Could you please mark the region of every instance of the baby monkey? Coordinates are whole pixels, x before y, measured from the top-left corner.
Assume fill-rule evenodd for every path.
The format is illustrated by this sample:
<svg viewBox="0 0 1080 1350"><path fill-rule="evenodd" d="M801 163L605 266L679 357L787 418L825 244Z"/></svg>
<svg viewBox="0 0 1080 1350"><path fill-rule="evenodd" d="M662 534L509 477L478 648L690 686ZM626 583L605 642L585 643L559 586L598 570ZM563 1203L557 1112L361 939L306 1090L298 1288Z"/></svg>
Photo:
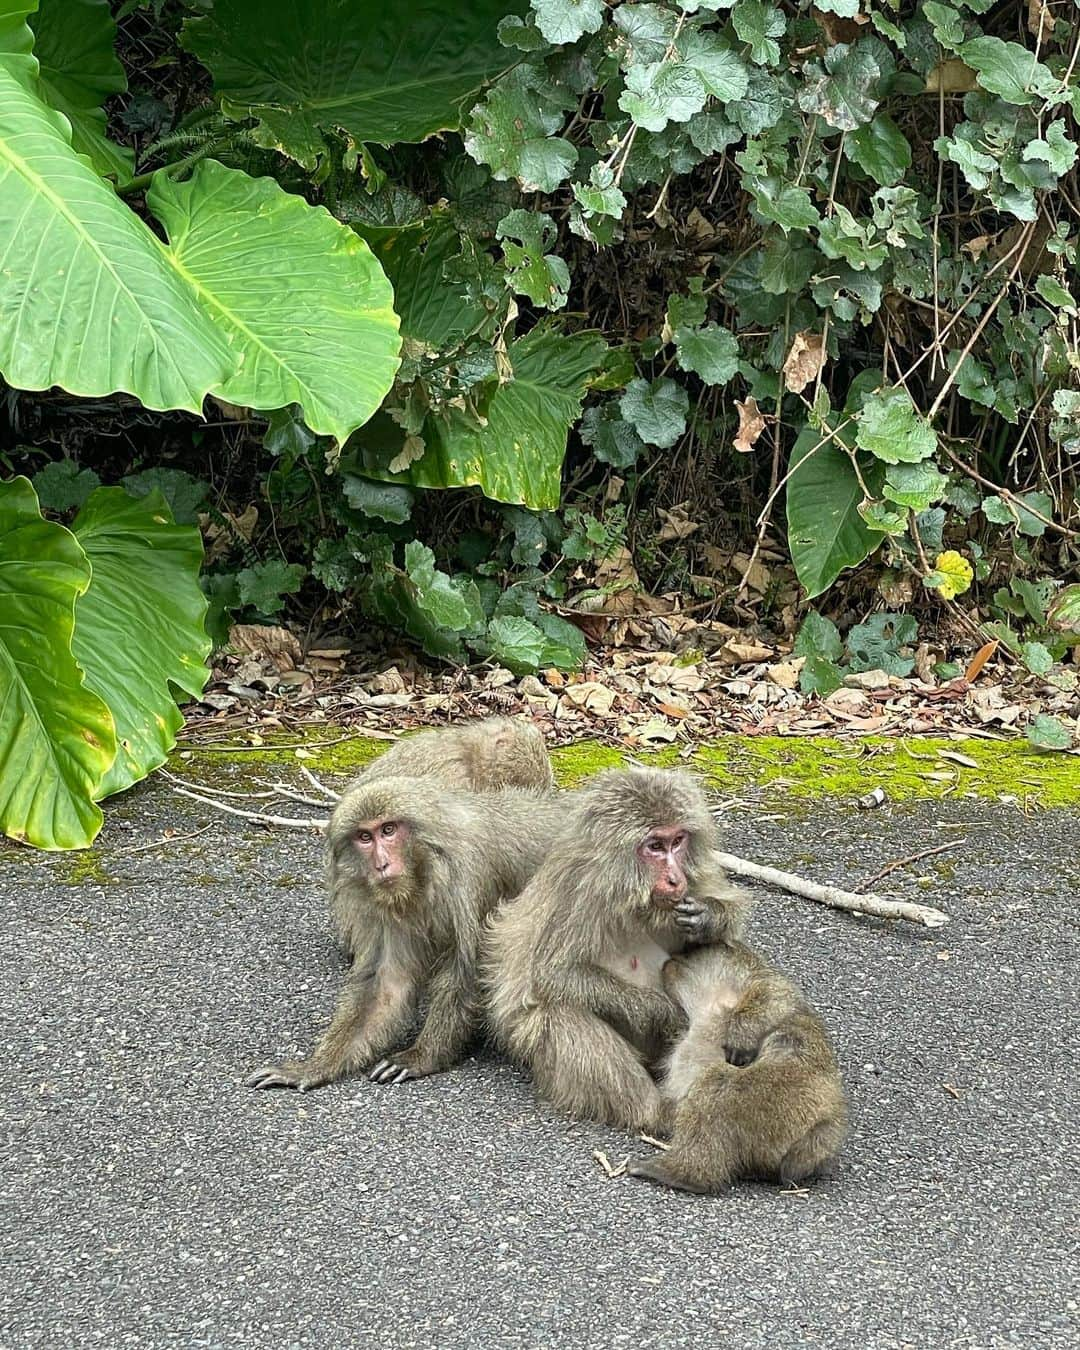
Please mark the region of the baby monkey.
<svg viewBox="0 0 1080 1350"><path fill-rule="evenodd" d="M630 1175L694 1193L715 1193L739 1177L798 1182L819 1170L839 1149L847 1129L846 1101L836 1058L822 1020L794 984L745 945L732 940L667 960L662 971L663 987L688 1015L689 1027L667 1058L660 1092L675 1106L672 1141L667 1153L632 1163Z"/></svg>

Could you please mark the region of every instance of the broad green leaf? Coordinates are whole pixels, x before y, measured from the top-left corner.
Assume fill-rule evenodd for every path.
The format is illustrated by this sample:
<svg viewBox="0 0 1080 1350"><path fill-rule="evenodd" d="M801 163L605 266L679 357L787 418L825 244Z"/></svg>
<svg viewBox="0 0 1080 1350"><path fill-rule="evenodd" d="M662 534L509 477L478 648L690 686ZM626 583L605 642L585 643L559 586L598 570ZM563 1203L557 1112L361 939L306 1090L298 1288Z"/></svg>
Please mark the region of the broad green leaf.
<svg viewBox="0 0 1080 1350"><path fill-rule="evenodd" d="M626 75L624 89L619 98L619 107L629 115L636 126L651 132L661 132L671 122L685 122L704 107L708 94L700 77L693 68L681 62L667 60L645 65L634 65Z"/></svg>
<svg viewBox="0 0 1080 1350"><path fill-rule="evenodd" d="M887 464L914 463L928 458L937 449L937 439L932 427L916 410L908 393L900 386L869 395L865 401L856 432L857 444Z"/></svg>
<svg viewBox="0 0 1080 1350"><path fill-rule="evenodd" d="M1056 85L1053 75L1026 47L991 36L982 36L966 42L958 49L963 62L977 72L979 85L1008 103L1021 106L1032 103L1037 95L1046 97L1055 91Z"/></svg>
<svg viewBox="0 0 1080 1350"><path fill-rule="evenodd" d="M1019 495L1015 504L1018 517L1017 526L1018 532L1029 537L1043 537L1047 527L1046 520L1054 518L1054 503L1049 494L1041 491L1031 491Z"/></svg>
<svg viewBox="0 0 1080 1350"><path fill-rule="evenodd" d="M911 146L888 113L879 113L872 121L856 129L847 136L844 142L844 153L880 185L890 186L901 181L912 162Z"/></svg>
<svg viewBox="0 0 1080 1350"><path fill-rule="evenodd" d="M8 58L0 56L0 285L0 374L17 389L42 390L56 384L80 396L100 397L120 391L135 395L147 408L200 411L205 393L225 383L236 362L224 336L209 325L186 281L175 273L155 236L71 147L66 120L46 108L13 73Z"/></svg>
<svg viewBox="0 0 1080 1350"><path fill-rule="evenodd" d="M465 149L478 162L489 166L495 179L500 181L515 177L526 191L553 192L571 173L577 161L578 151L572 143L553 134L563 126L565 107L552 94L539 72L526 64L514 69L490 90L485 101L472 108L470 128L465 136Z"/></svg>
<svg viewBox="0 0 1080 1350"><path fill-rule="evenodd" d="M732 21L735 32L741 40L749 45L751 59L758 65L777 65L780 58L780 46L775 40L786 31L787 21L783 12L762 0L739 0L732 12Z"/></svg>
<svg viewBox="0 0 1080 1350"><path fill-rule="evenodd" d="M410 518L416 494L409 487L395 483L380 482L343 470L341 478L343 494L350 505L370 517L380 519L389 523L401 524Z"/></svg>
<svg viewBox="0 0 1080 1350"><path fill-rule="evenodd" d="M852 44L837 44L826 51L824 62L810 61L806 67L807 81L798 96L798 104L804 111L817 114L829 125L838 129L850 131L870 121L879 102L876 90L882 71L867 41L860 41Z"/></svg>
<svg viewBox="0 0 1080 1350"><path fill-rule="evenodd" d="M852 628L846 637L851 669L857 672L879 669L889 674L904 677L914 669L914 659L903 654L902 648L918 640L918 625L916 620L912 615L881 612L873 615L863 623Z"/></svg>
<svg viewBox="0 0 1080 1350"><path fill-rule="evenodd" d="M102 826L102 813L93 800L117 752L113 718L106 704L88 687L72 653L75 603L90 583L90 565L79 543L64 526L43 520L29 480L19 477L0 483L0 745L0 826L6 836L46 849L87 848Z"/></svg>
<svg viewBox="0 0 1080 1350"><path fill-rule="evenodd" d="M725 106L725 114L749 136L755 136L778 123L784 111L786 96L784 88L774 75L766 71L752 69L749 73L747 93L740 99Z"/></svg>
<svg viewBox="0 0 1080 1350"><path fill-rule="evenodd" d="M1049 650L1043 643L1036 641L1026 641L1021 643L1020 650L1021 659L1029 671L1038 676L1046 676L1054 666L1054 658Z"/></svg>
<svg viewBox="0 0 1080 1350"><path fill-rule="evenodd" d="M406 12L376 0L216 0L211 13L186 21L183 42L209 69L230 115L259 118L264 141L311 169L325 148L324 133L339 129L355 142L419 142L438 132L460 127L462 103L515 59L498 41L497 24L510 11L525 13L524 0L471 0L466 4L447 4L445 0L411 0Z"/></svg>
<svg viewBox="0 0 1080 1350"><path fill-rule="evenodd" d="M633 62L650 64L661 60L675 35L676 29L676 15L670 10L653 3L624 3L612 11L612 21L630 47ZM624 58L624 65L632 64Z"/></svg>
<svg viewBox="0 0 1080 1350"><path fill-rule="evenodd" d="M823 219L819 226L819 246L828 259L844 259L855 271L869 270L874 271L881 267L888 257L888 249L885 241L877 238L873 224L858 221L841 203L836 203L833 216Z"/></svg>
<svg viewBox="0 0 1080 1350"><path fill-rule="evenodd" d="M799 686L802 693L816 693L824 697L840 688L843 682L842 671L833 661L823 657L811 654L806 656L799 674Z"/></svg>
<svg viewBox="0 0 1080 1350"><path fill-rule="evenodd" d="M789 549L798 578L811 599L828 589L844 569L858 565L881 544L882 534L869 529L859 515L858 507L864 498L863 487L855 473L849 455L830 440L819 446L820 434L808 426L801 431L791 451L786 501ZM882 470L870 463L863 472L871 491L876 491Z"/></svg>
<svg viewBox="0 0 1080 1350"><path fill-rule="evenodd" d="M507 282L515 291L527 295L534 305L554 310L564 307L567 301L571 275L564 260L548 251L557 241L558 231L553 218L546 214L517 209L505 216L498 224L496 238L502 242L507 271Z"/></svg>
<svg viewBox="0 0 1080 1350"><path fill-rule="evenodd" d="M645 443L663 449L673 446L685 430L689 401L687 391L670 378L661 377L650 383L640 378L632 380L619 402L620 411L625 419L632 424Z"/></svg>
<svg viewBox="0 0 1080 1350"><path fill-rule="evenodd" d="M210 491L209 484L182 470L165 467L153 467L134 474L125 475L120 483L129 495L136 498L143 498L157 489L163 495L176 524L181 525L197 524L200 511L205 509Z"/></svg>
<svg viewBox="0 0 1080 1350"><path fill-rule="evenodd" d="M163 173L156 175L146 201L169 233L168 253L177 270L189 282L210 327L224 335L237 357L237 370L213 391L238 406L269 410L297 402L311 431L343 441L376 410L393 382L400 343L391 287L366 243L326 211L284 191L270 178L255 179L210 160L201 162L188 182L176 183Z"/></svg>
<svg viewBox="0 0 1080 1350"><path fill-rule="evenodd" d="M548 641L539 627L526 618L514 616L504 616L493 619L488 627L487 640L495 659L516 674L522 674L539 668Z"/></svg>
<svg viewBox="0 0 1080 1350"><path fill-rule="evenodd" d="M1023 160L1041 160L1047 163L1054 174L1059 176L1068 172L1077 161L1078 151L1076 143L1066 136L1066 125L1064 119L1057 119L1046 128L1044 137L1030 141L1024 149Z"/></svg>
<svg viewBox="0 0 1080 1350"><path fill-rule="evenodd" d="M121 186L131 179L134 160L133 152L110 141L106 134L106 118L102 107L107 98L127 90L126 75L115 52L116 26L107 0L42 0L30 21L34 34L34 54L39 63L39 87L46 104L67 116L72 128L72 144L76 151L87 156L101 176L113 176Z"/></svg>
<svg viewBox="0 0 1080 1350"><path fill-rule="evenodd" d="M924 460L916 463L904 462L890 464L886 471L883 493L884 497L904 507L918 511L925 510L944 495L948 482L947 476L939 472L933 463Z"/></svg>
<svg viewBox="0 0 1080 1350"><path fill-rule="evenodd" d="M751 175L744 183L753 197L756 209L763 218L779 225L786 233L792 229L802 231L819 225L821 218L810 197L808 190L788 183L774 175Z"/></svg>
<svg viewBox="0 0 1080 1350"><path fill-rule="evenodd" d="M582 442L590 447L596 459L619 469L629 468L635 463L644 448L644 444L633 425L623 418L616 399L586 409L581 421L579 431Z"/></svg>
<svg viewBox="0 0 1080 1350"><path fill-rule="evenodd" d="M1035 281L1035 290L1042 299L1055 308L1062 309L1075 316L1077 312L1076 302L1070 292L1064 288L1056 278L1046 274L1040 274Z"/></svg>
<svg viewBox="0 0 1080 1350"><path fill-rule="evenodd" d="M530 0L537 27L547 42L554 45L574 43L585 34L597 32L603 23L604 11L603 0Z"/></svg>
<svg viewBox="0 0 1080 1350"><path fill-rule="evenodd" d="M366 238L393 287L394 307L400 319L402 337L413 340L434 351L453 347L480 329L490 316L484 306L467 295L465 283L452 274L451 267L461 250L461 237L448 219L437 215L429 223L406 227L379 238L361 228L358 232Z"/></svg>
<svg viewBox="0 0 1080 1350"><path fill-rule="evenodd" d="M268 617L278 614L284 607L284 596L298 593L306 571L300 564L287 564L278 557L254 564L236 574L239 604L249 606Z"/></svg>
<svg viewBox="0 0 1080 1350"><path fill-rule="evenodd" d="M360 457L359 469L369 475L428 489L478 485L488 498L550 511L559 506L561 474L569 427L579 416L589 377L603 359L605 347L595 335L580 333L566 337L539 326L509 345L507 353L513 377L496 388L485 411L486 423L478 426L475 416L451 406L442 416L430 416L424 426L425 453L401 474L390 474L388 466L400 448L400 437L389 453L377 436L386 426L380 422L359 436L354 446Z"/></svg>
<svg viewBox="0 0 1080 1350"><path fill-rule="evenodd" d="M209 674L205 663L212 647L203 625L208 605L198 582L204 552L198 528L174 524L164 497L158 491L136 500L119 488L100 488L93 493L71 526L92 567L90 586L76 604L73 653L86 674L86 687L99 695L113 713L118 752L95 795L99 800L129 787L165 761L183 721L170 685L191 699L201 695Z"/></svg>
<svg viewBox="0 0 1080 1350"><path fill-rule="evenodd" d="M100 485L100 478L93 469L80 469L72 459L62 459L51 462L35 474L31 482L42 509L58 512L63 512L82 505L93 490Z"/></svg>
<svg viewBox="0 0 1080 1350"><path fill-rule="evenodd" d="M942 158L959 166L969 186L979 190L986 190L998 167L998 160L981 148L981 129L973 123L963 121L955 127L952 138L940 137L934 141L935 150Z"/></svg>
<svg viewBox="0 0 1080 1350"><path fill-rule="evenodd" d="M458 632L469 631L482 622L483 615L467 591L454 584L454 579L436 568L434 555L431 549L415 539L406 544L405 555L406 572L415 589L416 602L436 626Z"/></svg>
<svg viewBox="0 0 1080 1350"><path fill-rule="evenodd" d="M812 610L807 613L796 637L792 653L797 656L818 656L834 662L839 661L843 653L843 645L838 629L832 621L821 615L816 611Z"/></svg>
<svg viewBox="0 0 1080 1350"><path fill-rule="evenodd" d="M1045 714L1036 714L1031 720L1027 729L1027 740L1036 750L1061 751L1069 750L1072 746L1073 737L1067 726L1055 717Z"/></svg>
<svg viewBox="0 0 1080 1350"><path fill-rule="evenodd" d="M626 196L615 183L613 170L601 161L591 167L589 184L573 183L574 196L588 215L598 214L619 218L626 206Z"/></svg>
<svg viewBox="0 0 1080 1350"><path fill-rule="evenodd" d="M860 6L860 0L819 0L816 7L822 11L832 13L842 18L853 19L859 14Z"/></svg>
<svg viewBox="0 0 1080 1350"><path fill-rule="evenodd" d="M545 635L546 643L541 656L541 666L553 666L565 670L579 669L587 654L585 640L580 630L569 621L556 614L540 612L535 620Z"/></svg>
<svg viewBox="0 0 1080 1350"><path fill-rule="evenodd" d="M698 374L706 384L715 385L727 383L737 372L739 367L739 349L736 337L727 329L712 322L700 328L681 327L675 331L674 337L680 369Z"/></svg>
<svg viewBox="0 0 1080 1350"><path fill-rule="evenodd" d="M531 52L541 50L547 45L535 26L526 22L516 15L508 15L499 21L497 32L500 43L507 47L512 47L524 52Z"/></svg>
<svg viewBox="0 0 1080 1350"><path fill-rule="evenodd" d="M704 29L687 29L678 40L677 49L685 65L696 72L707 94L724 103L740 100L749 88L749 71L739 55L712 31Z"/></svg>

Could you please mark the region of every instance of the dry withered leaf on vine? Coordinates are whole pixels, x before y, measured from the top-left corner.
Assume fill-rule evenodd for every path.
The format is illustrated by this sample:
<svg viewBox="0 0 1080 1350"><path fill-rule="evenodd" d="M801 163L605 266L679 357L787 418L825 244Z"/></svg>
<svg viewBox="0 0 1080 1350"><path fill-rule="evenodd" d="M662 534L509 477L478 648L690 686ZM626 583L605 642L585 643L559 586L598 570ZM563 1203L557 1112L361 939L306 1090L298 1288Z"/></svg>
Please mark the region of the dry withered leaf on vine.
<svg viewBox="0 0 1080 1350"><path fill-rule="evenodd" d="M735 400L735 406L739 414L739 424L733 444L735 450L742 453L750 452L765 428L765 420L754 397L749 397L744 401Z"/></svg>
<svg viewBox="0 0 1080 1350"><path fill-rule="evenodd" d="M658 535L659 541L670 541L685 538L692 534L700 528L699 522L690 520L687 509L689 503L681 503L668 510L660 508L658 513L663 523Z"/></svg>
<svg viewBox="0 0 1080 1350"><path fill-rule="evenodd" d="M1049 0L1028 0L1027 13L1027 26L1030 33L1041 42L1047 40L1052 34L1054 26L1054 19L1050 12Z"/></svg>
<svg viewBox="0 0 1080 1350"><path fill-rule="evenodd" d="M810 382L816 379L825 362L824 340L822 335L809 332L799 332L795 336L783 367L783 372L787 389L793 393L800 394Z"/></svg>

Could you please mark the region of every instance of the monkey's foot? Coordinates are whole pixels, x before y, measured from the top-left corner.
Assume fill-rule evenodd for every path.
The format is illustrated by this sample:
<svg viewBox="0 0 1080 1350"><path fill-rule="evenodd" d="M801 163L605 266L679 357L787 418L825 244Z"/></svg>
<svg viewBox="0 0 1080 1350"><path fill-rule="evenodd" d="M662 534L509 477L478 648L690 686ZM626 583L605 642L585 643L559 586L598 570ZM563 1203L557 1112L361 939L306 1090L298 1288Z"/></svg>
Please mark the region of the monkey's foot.
<svg viewBox="0 0 1080 1350"><path fill-rule="evenodd" d="M315 1068L311 1061L288 1061L279 1065L266 1065L245 1080L245 1086L258 1089L275 1088L292 1088L303 1092L321 1086L330 1081L329 1077Z"/></svg>
<svg viewBox="0 0 1080 1350"><path fill-rule="evenodd" d="M632 1161L627 1168L627 1175L671 1188L698 1194L706 1194L710 1193L708 1188L694 1184L674 1175L663 1157Z"/></svg>
<svg viewBox="0 0 1080 1350"><path fill-rule="evenodd" d="M437 1067L431 1062L430 1057L412 1048L380 1060L369 1070L368 1077L372 1082L393 1085L426 1076L437 1071Z"/></svg>

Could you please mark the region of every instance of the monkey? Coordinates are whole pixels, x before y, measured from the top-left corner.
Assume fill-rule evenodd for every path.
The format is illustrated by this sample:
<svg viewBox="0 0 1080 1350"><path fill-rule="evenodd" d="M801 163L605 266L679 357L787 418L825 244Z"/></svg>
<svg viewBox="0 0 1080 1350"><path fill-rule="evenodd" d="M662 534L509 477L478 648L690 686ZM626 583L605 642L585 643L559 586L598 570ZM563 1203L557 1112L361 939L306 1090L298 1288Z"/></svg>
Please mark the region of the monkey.
<svg viewBox="0 0 1080 1350"><path fill-rule="evenodd" d="M541 730L530 720L492 717L459 726L431 729L400 739L368 765L349 787L383 778L415 777L438 780L452 787L484 792L506 787L554 789L554 776Z"/></svg>
<svg viewBox="0 0 1080 1350"><path fill-rule="evenodd" d="M353 964L329 1027L308 1059L266 1066L247 1078L247 1086L312 1089L366 1069L373 1082L395 1084L448 1070L458 1062L480 1021L477 970L483 920L503 897L517 894L565 829L566 802L554 794L519 787L477 794L416 778L388 777L358 784L336 803L327 830L328 872L333 913L346 947L354 953ZM397 1048L413 1020L420 994L427 994L427 1010L418 1034L406 1050Z"/></svg>
<svg viewBox="0 0 1080 1350"><path fill-rule="evenodd" d="M835 1054L824 1024L797 986L743 943L730 941L668 960L662 971L663 986L689 1017L689 1027L668 1055L660 1090L674 1108L673 1132L667 1153L632 1163L627 1170L634 1177L697 1193L716 1193L741 1176L795 1183L814 1174L839 1151L847 1130L846 1098Z"/></svg>
<svg viewBox="0 0 1080 1350"><path fill-rule="evenodd" d="M630 1129L662 1132L672 1113L647 1068L685 1025L685 1015L660 984L661 969L671 953L736 936L742 931L749 901L732 886L714 858L714 826L702 790L691 776L682 771L632 768L604 772L576 792L562 839L517 898L498 908L486 927L482 974L490 1026L498 1045L529 1068L541 1095L572 1115Z"/></svg>

